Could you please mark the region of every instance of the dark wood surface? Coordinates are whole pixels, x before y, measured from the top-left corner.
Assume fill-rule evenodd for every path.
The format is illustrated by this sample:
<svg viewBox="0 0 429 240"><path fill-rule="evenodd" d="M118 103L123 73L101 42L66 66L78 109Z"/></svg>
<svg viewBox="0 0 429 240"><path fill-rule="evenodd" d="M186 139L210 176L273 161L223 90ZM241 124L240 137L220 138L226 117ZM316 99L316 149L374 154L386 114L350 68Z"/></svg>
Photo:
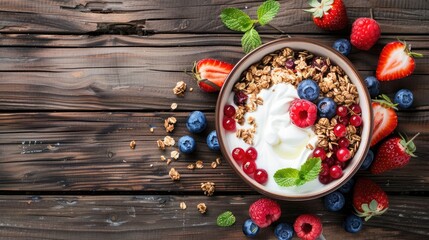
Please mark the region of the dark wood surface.
<svg viewBox="0 0 429 240"><path fill-rule="evenodd" d="M235 63L243 56L240 44L240 36L224 28L218 17L222 8L238 7L254 13L261 1L103 1L5 0L0 2L0 208L0 239L203 239L242 239L241 224L248 216L247 211L250 203L261 197L236 176L225 160L216 170L208 166L221 154L210 151L205 145L205 134L214 129L214 113L217 95L202 93L189 75L193 62L205 57L211 57ZM416 96L412 109L398 111L399 123L398 130L409 135L421 132L416 142L418 155L407 167L376 176L360 171L358 176L367 176L379 183L389 196L392 207L383 215L369 220L359 234L348 234L340 226L348 210L338 213L326 212L321 199L304 202L281 202L283 212L282 220L292 223L299 214L309 212L321 216L324 226L324 236L328 239L425 239L429 237L428 209L429 153L429 57L416 59L416 73L407 78L382 84L382 91L391 96L400 88L410 88ZM429 56L429 2L425 0L404 1L394 0L345 0L350 21L362 16L369 16L370 7L382 29L382 37L369 52L354 50L349 57L364 77L373 74L383 45L399 37L411 43L414 50ZM302 9L307 8L305 1L280 1L282 10L269 26L259 28L264 42L287 36L313 38L329 45L338 37L347 37L350 28L341 32L331 33L318 29ZM156 147L156 140L165 136L163 120L172 115L179 120L172 135L176 140L187 132L184 124L188 113L193 110L201 110L207 113L209 123L207 132L195 136L199 147L196 154L182 156L168 165L159 159L161 154L169 155L173 147L163 152ZM231 209L237 217L237 223L231 228L216 227L217 214ZM180 98L172 94L173 85L182 80L195 90ZM213 197L204 196L199 186L204 181L216 182L216 191ZM180 182L172 182L168 175L170 167L178 169L182 175ZM203 169L187 170L186 165L201 159L206 164ZM262 231L258 239L274 239L271 227ZM209 209L206 215L199 214L195 205L204 201ZM131 140L138 142L134 151L128 147ZM178 204L185 201L188 208L182 211ZM169 107L175 101L179 107L173 111Z"/></svg>

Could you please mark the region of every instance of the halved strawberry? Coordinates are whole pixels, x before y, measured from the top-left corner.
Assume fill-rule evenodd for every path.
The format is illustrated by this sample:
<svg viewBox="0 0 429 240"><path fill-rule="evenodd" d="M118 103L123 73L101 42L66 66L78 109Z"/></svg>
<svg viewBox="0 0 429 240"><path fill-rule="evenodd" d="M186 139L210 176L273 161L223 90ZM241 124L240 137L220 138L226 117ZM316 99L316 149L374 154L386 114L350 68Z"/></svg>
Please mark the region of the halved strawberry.
<svg viewBox="0 0 429 240"><path fill-rule="evenodd" d="M382 50L379 58L378 65L376 71L376 76L378 80L383 81L387 81L394 80L406 77L412 74L415 68L415 62L413 57L423 57L423 55L418 53L411 52L411 47L404 41L396 41L387 44Z"/></svg>
<svg viewBox="0 0 429 240"><path fill-rule="evenodd" d="M203 59L199 61L195 64L193 72L195 77L198 82L199 87L206 92L218 92L224 84L226 78L232 69L233 65L229 63L221 61L214 59L206 58L208 59Z"/></svg>
<svg viewBox="0 0 429 240"><path fill-rule="evenodd" d="M397 116L395 110L397 109L395 104L393 104L388 96L382 94L381 97L383 99L373 100L372 104L372 108L374 116L374 120L373 137L372 135L370 146L374 146L376 144L381 140L390 134L397 126L398 121Z"/></svg>

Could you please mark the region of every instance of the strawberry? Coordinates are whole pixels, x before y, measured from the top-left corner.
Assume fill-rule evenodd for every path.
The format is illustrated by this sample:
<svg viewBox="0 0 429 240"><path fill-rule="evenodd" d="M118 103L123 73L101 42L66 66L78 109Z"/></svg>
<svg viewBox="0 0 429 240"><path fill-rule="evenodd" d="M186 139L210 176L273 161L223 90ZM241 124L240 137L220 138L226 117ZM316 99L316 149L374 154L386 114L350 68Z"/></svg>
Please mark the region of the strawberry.
<svg viewBox="0 0 429 240"><path fill-rule="evenodd" d="M268 227L271 223L276 221L280 218L281 214L281 209L279 204L273 200L266 198L261 198L250 205L249 210L249 214L253 222L257 225L262 228Z"/></svg>
<svg viewBox="0 0 429 240"><path fill-rule="evenodd" d="M371 173L376 174L380 174L389 170L403 167L409 163L411 157L415 157L414 153L416 149L416 147L413 141L418 135L419 133L412 138L408 141L403 137L392 137L385 141L381 144L375 157L374 163L372 164L370 169Z"/></svg>
<svg viewBox="0 0 429 240"><path fill-rule="evenodd" d="M232 69L233 65L229 63L220 61L219 60L207 58L208 59L203 59L199 61L195 64L193 72L196 79L200 88L201 89L206 92L218 92L224 83L226 78Z"/></svg>
<svg viewBox="0 0 429 240"><path fill-rule="evenodd" d="M370 18L359 18L355 20L352 26L351 34L350 39L351 44L358 49L363 50L369 50L378 40L381 34L380 28L378 24L374 19Z"/></svg>
<svg viewBox="0 0 429 240"><path fill-rule="evenodd" d="M386 44L383 48L379 57L378 65L376 71L376 76L378 80L383 81L387 81L394 80L406 77L412 74L415 68L415 57L423 57L423 55L419 53L411 52L411 47L404 41L397 41Z"/></svg>
<svg viewBox="0 0 429 240"><path fill-rule="evenodd" d="M359 217L365 217L365 221L367 221L373 216L380 215L384 213L388 209L389 203L387 195L382 189L381 187L371 180L366 178L359 178L356 182L354 187L353 198L353 205L354 209Z"/></svg>
<svg viewBox="0 0 429 240"><path fill-rule="evenodd" d="M372 108L374 116L374 124L373 133L371 141L370 146L374 146L376 144L381 140L390 134L396 128L398 123L397 116L395 110L397 110L396 105L392 103L389 97L383 94L381 96L382 99L377 100L373 100L372 104Z"/></svg>
<svg viewBox="0 0 429 240"><path fill-rule="evenodd" d="M294 225L294 229L297 235L300 239L309 240L314 240L318 238L322 233L322 224L320 218L314 215L310 214L303 214L298 217L295 221Z"/></svg>
<svg viewBox="0 0 429 240"><path fill-rule="evenodd" d="M303 99L297 99L293 101L289 110L290 117L293 124L301 128L305 128L314 125L315 122L317 118L317 108L315 104L307 100Z"/></svg>
<svg viewBox="0 0 429 240"><path fill-rule="evenodd" d="M344 29L347 25L348 21L346 9L344 5L342 0L320 0L322 1L314 0L309 0L308 3L313 8L304 10L313 14L313 20L316 25L321 28L325 30L339 30Z"/></svg>

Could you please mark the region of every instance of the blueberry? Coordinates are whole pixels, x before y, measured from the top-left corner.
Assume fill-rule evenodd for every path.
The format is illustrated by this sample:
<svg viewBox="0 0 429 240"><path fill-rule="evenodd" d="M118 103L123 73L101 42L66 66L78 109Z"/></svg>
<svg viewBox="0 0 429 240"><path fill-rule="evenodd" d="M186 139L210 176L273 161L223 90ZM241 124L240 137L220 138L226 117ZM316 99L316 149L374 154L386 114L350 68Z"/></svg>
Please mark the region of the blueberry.
<svg viewBox="0 0 429 240"><path fill-rule="evenodd" d="M318 109L318 113L319 117L323 118L327 118L331 119L336 113L336 108L337 108L336 104L333 99L329 98L330 97L325 97L320 100L317 105Z"/></svg>
<svg viewBox="0 0 429 240"><path fill-rule="evenodd" d="M335 49L345 56L348 56L350 54L352 46L351 45L350 41L346 39L339 39L334 42L333 47Z"/></svg>
<svg viewBox="0 0 429 240"><path fill-rule="evenodd" d="M301 99L305 99L310 101L314 101L315 100L319 97L320 89L319 85L314 81L310 79L306 79L299 83L297 90L298 94Z"/></svg>
<svg viewBox="0 0 429 240"><path fill-rule="evenodd" d="M216 132L215 129L208 134L206 141L209 148L210 149L214 151L219 151L220 149L220 148Z"/></svg>
<svg viewBox="0 0 429 240"><path fill-rule="evenodd" d="M207 125L207 121L205 116L203 112L199 111L195 111L191 112L187 120L187 121L186 125L190 133L200 133L205 130L205 129Z"/></svg>
<svg viewBox="0 0 429 240"><path fill-rule="evenodd" d="M367 154L360 168L360 170L367 170L371 165L374 159L374 154L372 150L370 149L369 149Z"/></svg>
<svg viewBox="0 0 429 240"><path fill-rule="evenodd" d="M344 194L349 193L353 187L354 183L355 182L353 178L351 178L351 179L341 186L338 190L339 191Z"/></svg>
<svg viewBox="0 0 429 240"><path fill-rule="evenodd" d="M376 77L372 76L369 76L364 79L364 80L369 92L370 96L373 98L377 97L379 95L380 89L379 90L380 85L379 82Z"/></svg>
<svg viewBox="0 0 429 240"><path fill-rule="evenodd" d="M278 240L288 240L292 239L294 231L292 227L292 226L288 225L290 224L285 223L281 223L277 225L274 231L274 233Z"/></svg>
<svg viewBox="0 0 429 240"><path fill-rule="evenodd" d="M353 214L349 215L348 215L344 223L344 227L346 231L351 233L355 233L359 232L362 228L363 226L363 222L361 218Z"/></svg>
<svg viewBox="0 0 429 240"><path fill-rule="evenodd" d="M413 101L413 94L410 90L406 89L400 89L395 95L394 99L394 103L398 104L398 107L402 109L404 109L408 108L412 105Z"/></svg>
<svg viewBox="0 0 429 240"><path fill-rule="evenodd" d="M326 196L325 195L324 202L325 208L329 211L335 212L340 210L344 207L345 201L345 199L342 193L337 191L335 191Z"/></svg>
<svg viewBox="0 0 429 240"><path fill-rule="evenodd" d="M180 152L188 154L194 152L196 149L196 143L194 139L190 136L186 135L186 136L181 137L178 142L178 145Z"/></svg>
<svg viewBox="0 0 429 240"><path fill-rule="evenodd" d="M257 235L260 229L251 219L247 219L244 223L242 227L242 230L244 234L248 237L253 237Z"/></svg>

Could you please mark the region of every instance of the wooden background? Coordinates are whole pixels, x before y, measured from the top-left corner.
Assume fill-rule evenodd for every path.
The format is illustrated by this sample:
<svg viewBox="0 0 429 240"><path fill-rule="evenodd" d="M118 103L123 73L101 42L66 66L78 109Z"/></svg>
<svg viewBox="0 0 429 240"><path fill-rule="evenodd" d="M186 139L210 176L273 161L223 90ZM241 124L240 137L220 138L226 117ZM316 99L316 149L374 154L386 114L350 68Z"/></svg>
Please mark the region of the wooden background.
<svg viewBox="0 0 429 240"><path fill-rule="evenodd" d="M237 7L253 14L262 1L165 1L116 1L0 0L0 194L0 239L219 239L242 239L241 225L248 216L247 210L250 203L261 197L240 180L226 162L213 170L208 165L221 154L211 152L205 145L205 136L214 126L214 113L217 94L202 93L188 74L194 61L208 57L236 63L243 55L240 45L240 35L225 29L218 17L222 8ZM416 69L413 75L404 79L382 84L382 91L391 96L400 88L409 88L415 93L415 103L411 109L398 112L399 122L398 130L409 135L421 132L416 142L418 155L407 167L377 176L364 172L357 173L375 180L388 193L391 207L384 215L370 220L359 234L349 234L342 229L342 221L350 209L337 213L326 212L321 199L304 202L281 202L283 213L281 220L292 223L297 215L307 212L319 215L323 219L324 235L328 239L429 239L428 175L429 141L429 59L416 59ZM281 10L270 26L259 27L263 42L287 36L312 38L331 45L336 38L348 36L352 21L359 17L367 17L371 8L382 29L382 36L376 45L368 52L354 50L349 57L363 76L373 75L381 48L398 37L407 40L416 52L429 56L429 0L344 0L350 21L348 30L333 33L320 30L312 22L309 14L301 11L309 6L305 1L281 1ZM164 137L163 119L174 115L179 121L172 136L177 139L187 133L184 121L191 110L203 110L209 118L208 131L197 136L198 153L180 158L169 166L159 158L162 152L157 149L155 141ZM238 222L230 228L216 227L216 215L227 210L233 211ZM180 98L172 94L172 88L181 79L196 90ZM216 185L215 196L205 197L199 186L204 181L213 181ZM172 182L168 175L169 167L175 167L182 175L180 182ZM196 160L204 160L205 168L191 171L185 167ZM262 230L257 239L273 239L273 227ZM199 202L206 202L208 213L202 216L195 208ZM135 151L128 148L131 140L138 142ZM182 211L178 204L185 201L188 208ZM175 111L169 110L172 102L179 104ZM149 127L156 129L150 134Z"/></svg>

